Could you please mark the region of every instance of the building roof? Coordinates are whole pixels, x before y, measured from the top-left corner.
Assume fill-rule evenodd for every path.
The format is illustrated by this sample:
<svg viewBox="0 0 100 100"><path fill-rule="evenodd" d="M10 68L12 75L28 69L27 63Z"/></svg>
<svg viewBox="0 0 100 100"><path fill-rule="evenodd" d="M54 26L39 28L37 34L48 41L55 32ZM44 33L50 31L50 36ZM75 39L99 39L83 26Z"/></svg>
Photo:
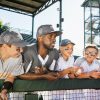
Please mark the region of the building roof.
<svg viewBox="0 0 100 100"><path fill-rule="evenodd" d="M82 7L92 7L99 8L100 6L100 0L85 0L82 5Z"/></svg>
<svg viewBox="0 0 100 100"><path fill-rule="evenodd" d="M36 43L36 39L32 37L32 35L25 34L21 34L24 40L30 44Z"/></svg>
<svg viewBox="0 0 100 100"><path fill-rule="evenodd" d="M47 7L52 5L54 3L60 0L52 0L54 1L48 0L0 0L0 8L6 10L12 11L15 12L15 11L18 12L23 13L21 14L35 15L41 11L42 11L47 8Z"/></svg>

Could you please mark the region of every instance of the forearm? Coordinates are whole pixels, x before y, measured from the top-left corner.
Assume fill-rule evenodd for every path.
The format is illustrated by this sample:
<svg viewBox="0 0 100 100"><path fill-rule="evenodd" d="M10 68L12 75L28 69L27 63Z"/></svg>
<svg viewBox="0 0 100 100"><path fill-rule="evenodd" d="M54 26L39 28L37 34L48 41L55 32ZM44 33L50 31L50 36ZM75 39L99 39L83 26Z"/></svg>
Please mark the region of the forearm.
<svg viewBox="0 0 100 100"><path fill-rule="evenodd" d="M12 75L9 75L5 80L3 84L2 89L3 91L3 88L7 90L7 91L13 87L13 83L15 79L16 78Z"/></svg>
<svg viewBox="0 0 100 100"><path fill-rule="evenodd" d="M76 78L76 75L74 74L68 74L68 77L71 78Z"/></svg>
<svg viewBox="0 0 100 100"><path fill-rule="evenodd" d="M95 78L100 78L100 76L98 76Z"/></svg>
<svg viewBox="0 0 100 100"><path fill-rule="evenodd" d="M78 75L77 78L90 78L90 73L82 73Z"/></svg>
<svg viewBox="0 0 100 100"><path fill-rule="evenodd" d="M54 80L58 79L58 76L60 76L56 73L50 72L52 73L42 74L38 74L30 73L24 74L19 76L20 79L29 80L42 79L50 80Z"/></svg>
<svg viewBox="0 0 100 100"><path fill-rule="evenodd" d="M30 80L40 79L44 76L41 74L40 76L40 74L28 73L27 74L23 74L17 77L21 78L19 79Z"/></svg>
<svg viewBox="0 0 100 100"><path fill-rule="evenodd" d="M6 78L5 81L5 82L8 81L12 83L14 82L15 78L14 76L10 76Z"/></svg>
<svg viewBox="0 0 100 100"><path fill-rule="evenodd" d="M4 98L2 99L7 100L7 94L9 90L13 88L13 84L15 77L11 75L9 75L5 80L2 86L1 91L1 96L0 94L1 98Z"/></svg>
<svg viewBox="0 0 100 100"><path fill-rule="evenodd" d="M64 77L65 75L70 73L71 72L70 68L66 68L68 69L65 69L61 71L59 71L60 78Z"/></svg>

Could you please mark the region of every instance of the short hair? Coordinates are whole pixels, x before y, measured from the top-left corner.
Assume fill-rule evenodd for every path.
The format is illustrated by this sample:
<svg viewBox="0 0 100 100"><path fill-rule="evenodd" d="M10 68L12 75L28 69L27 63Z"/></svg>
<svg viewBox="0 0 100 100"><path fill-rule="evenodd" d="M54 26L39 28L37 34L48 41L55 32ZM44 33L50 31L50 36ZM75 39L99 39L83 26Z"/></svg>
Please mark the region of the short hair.
<svg viewBox="0 0 100 100"><path fill-rule="evenodd" d="M94 48L97 52L98 54L98 48L95 46L90 46L92 45L88 46L85 48L85 52L88 48Z"/></svg>

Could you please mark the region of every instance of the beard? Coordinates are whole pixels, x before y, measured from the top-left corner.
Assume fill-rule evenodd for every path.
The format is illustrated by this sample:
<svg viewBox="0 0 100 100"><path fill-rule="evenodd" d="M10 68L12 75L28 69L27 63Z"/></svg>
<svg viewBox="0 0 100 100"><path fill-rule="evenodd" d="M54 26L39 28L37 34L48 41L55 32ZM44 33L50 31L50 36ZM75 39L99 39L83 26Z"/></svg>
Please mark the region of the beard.
<svg viewBox="0 0 100 100"><path fill-rule="evenodd" d="M52 45L48 45L44 44L44 48L46 48L48 50L53 50L54 46Z"/></svg>

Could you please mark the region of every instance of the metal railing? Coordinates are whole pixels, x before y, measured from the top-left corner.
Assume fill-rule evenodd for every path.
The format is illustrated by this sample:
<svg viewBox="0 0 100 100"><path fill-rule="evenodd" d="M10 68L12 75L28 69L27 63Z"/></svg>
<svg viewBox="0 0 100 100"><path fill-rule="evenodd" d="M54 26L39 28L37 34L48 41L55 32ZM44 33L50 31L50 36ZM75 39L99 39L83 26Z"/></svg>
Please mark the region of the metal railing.
<svg viewBox="0 0 100 100"><path fill-rule="evenodd" d="M14 84L13 90L11 91L10 90L10 93L9 100L100 100L100 79L61 79L53 81L43 80L21 80L17 79ZM2 86L3 80L1 80L0 83L0 87ZM12 92L12 94L16 96L17 97L11 97L11 93Z"/></svg>

